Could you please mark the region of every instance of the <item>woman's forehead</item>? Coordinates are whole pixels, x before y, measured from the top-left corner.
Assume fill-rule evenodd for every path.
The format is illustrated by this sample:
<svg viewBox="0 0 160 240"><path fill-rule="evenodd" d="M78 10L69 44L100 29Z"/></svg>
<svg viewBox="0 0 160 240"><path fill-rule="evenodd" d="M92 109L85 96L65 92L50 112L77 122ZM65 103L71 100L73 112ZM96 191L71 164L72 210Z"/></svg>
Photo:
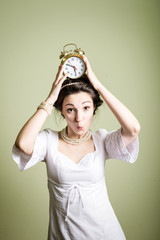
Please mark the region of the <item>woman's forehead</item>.
<svg viewBox="0 0 160 240"><path fill-rule="evenodd" d="M68 104L79 105L87 103L93 103L93 101L89 93L85 92L81 92L77 93L71 94L65 97L63 103L64 106Z"/></svg>

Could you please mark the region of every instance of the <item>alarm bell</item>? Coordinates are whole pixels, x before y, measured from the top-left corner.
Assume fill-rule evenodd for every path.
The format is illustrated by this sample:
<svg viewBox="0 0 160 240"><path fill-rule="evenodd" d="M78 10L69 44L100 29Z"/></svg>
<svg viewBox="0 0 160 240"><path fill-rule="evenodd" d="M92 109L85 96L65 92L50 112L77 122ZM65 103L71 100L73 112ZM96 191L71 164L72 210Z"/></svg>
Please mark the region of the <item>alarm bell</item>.
<svg viewBox="0 0 160 240"><path fill-rule="evenodd" d="M69 53L69 51L65 51L61 52L61 55L59 57L60 59L68 55Z"/></svg>
<svg viewBox="0 0 160 240"><path fill-rule="evenodd" d="M74 52L80 55L84 55L85 53L82 49L78 48L80 49L75 49Z"/></svg>
<svg viewBox="0 0 160 240"><path fill-rule="evenodd" d="M76 44L72 43L68 43L70 44L66 44L63 48L63 51L61 53L59 57L60 59L67 56L67 55L71 55L75 53L76 54L80 55L81 56L85 54L85 53L82 49L78 48L77 48ZM73 51L72 49L67 51L64 49L68 46L72 46L71 45L75 46L75 48Z"/></svg>

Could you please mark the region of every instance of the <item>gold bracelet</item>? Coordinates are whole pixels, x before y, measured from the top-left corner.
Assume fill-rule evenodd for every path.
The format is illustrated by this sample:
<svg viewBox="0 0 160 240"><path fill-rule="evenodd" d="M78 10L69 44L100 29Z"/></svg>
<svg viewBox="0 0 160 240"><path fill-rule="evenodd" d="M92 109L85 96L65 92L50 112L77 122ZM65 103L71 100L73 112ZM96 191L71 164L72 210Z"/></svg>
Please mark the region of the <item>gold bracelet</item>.
<svg viewBox="0 0 160 240"><path fill-rule="evenodd" d="M40 109L46 110L45 111L49 114L47 115L51 115L53 109L53 105L51 104L45 103L47 102L43 102L38 106L37 110Z"/></svg>

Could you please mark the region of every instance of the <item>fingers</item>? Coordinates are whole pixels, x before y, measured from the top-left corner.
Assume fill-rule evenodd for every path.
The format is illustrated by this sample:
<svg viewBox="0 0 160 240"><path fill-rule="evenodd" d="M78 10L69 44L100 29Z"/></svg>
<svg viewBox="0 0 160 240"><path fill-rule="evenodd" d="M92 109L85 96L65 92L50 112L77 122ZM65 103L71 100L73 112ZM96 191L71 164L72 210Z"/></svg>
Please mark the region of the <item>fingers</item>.
<svg viewBox="0 0 160 240"><path fill-rule="evenodd" d="M91 66L86 56L84 54L82 57L84 62L85 62L87 70L87 71L91 71Z"/></svg>
<svg viewBox="0 0 160 240"><path fill-rule="evenodd" d="M56 74L55 84L57 84L60 79L65 75L63 73L64 69L64 65L61 64L58 69L57 76Z"/></svg>
<svg viewBox="0 0 160 240"><path fill-rule="evenodd" d="M62 75L64 76L60 78L58 84L60 84L60 86L61 86L63 82L64 82L68 75L68 73L64 74L66 75Z"/></svg>
<svg viewBox="0 0 160 240"><path fill-rule="evenodd" d="M47 100L48 98L50 102L55 102L59 94L62 84L68 75L68 74L63 75L65 74L63 74L64 66L61 64L58 69L58 70L55 80L52 85L52 87L49 94Z"/></svg>
<svg viewBox="0 0 160 240"><path fill-rule="evenodd" d="M66 79L68 75L68 73L67 73L58 79L57 80L54 85L55 87L55 88L59 89L60 92L60 89L63 83Z"/></svg>

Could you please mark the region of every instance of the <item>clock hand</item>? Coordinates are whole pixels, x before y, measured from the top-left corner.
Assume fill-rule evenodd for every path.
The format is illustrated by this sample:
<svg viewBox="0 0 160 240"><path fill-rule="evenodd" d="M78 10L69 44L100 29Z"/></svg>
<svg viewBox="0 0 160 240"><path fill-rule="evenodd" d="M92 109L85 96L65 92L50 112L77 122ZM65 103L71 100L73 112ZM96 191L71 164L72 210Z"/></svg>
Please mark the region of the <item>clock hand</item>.
<svg viewBox="0 0 160 240"><path fill-rule="evenodd" d="M76 70L78 69L74 66L73 65L74 70Z"/></svg>
<svg viewBox="0 0 160 240"><path fill-rule="evenodd" d="M75 66L74 69L75 75L77 75Z"/></svg>
<svg viewBox="0 0 160 240"><path fill-rule="evenodd" d="M72 67L76 70L78 69L74 66L70 64L65 64L68 66Z"/></svg>
<svg viewBox="0 0 160 240"><path fill-rule="evenodd" d="M66 64L66 65L74 68L75 67L69 64Z"/></svg>

